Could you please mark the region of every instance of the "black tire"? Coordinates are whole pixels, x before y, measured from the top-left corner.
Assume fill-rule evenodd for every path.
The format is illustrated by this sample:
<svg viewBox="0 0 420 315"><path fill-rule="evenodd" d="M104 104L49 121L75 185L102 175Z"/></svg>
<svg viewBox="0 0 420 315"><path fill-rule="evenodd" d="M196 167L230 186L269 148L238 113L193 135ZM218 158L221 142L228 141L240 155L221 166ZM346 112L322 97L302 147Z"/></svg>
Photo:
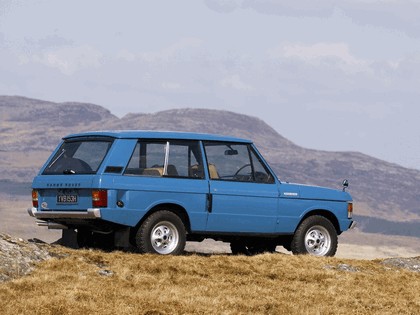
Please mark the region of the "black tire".
<svg viewBox="0 0 420 315"><path fill-rule="evenodd" d="M291 251L291 245L293 237L293 235L289 236L283 236L281 239L281 244L279 245L282 245L287 251Z"/></svg>
<svg viewBox="0 0 420 315"><path fill-rule="evenodd" d="M165 210L161 210L152 214L142 223L137 231L135 238L137 248L140 253L152 253L165 255L169 254L174 255L182 254L184 250L186 242L186 230L183 221L173 212Z"/></svg>
<svg viewBox="0 0 420 315"><path fill-rule="evenodd" d="M77 233L77 243L79 248L92 248L99 249L107 251L110 251L114 249L114 233L110 233L104 234L92 232L91 230L85 229L79 229Z"/></svg>
<svg viewBox="0 0 420 315"><path fill-rule="evenodd" d="M271 253L275 252L276 244L267 240L257 240L251 241L235 240L230 243L230 247L233 255L245 255L250 256L265 253Z"/></svg>
<svg viewBox="0 0 420 315"><path fill-rule="evenodd" d="M244 242L240 240L234 240L236 241L232 241L230 244L231 251L233 255L250 255L250 254Z"/></svg>
<svg viewBox="0 0 420 315"><path fill-rule="evenodd" d="M77 230L77 235L76 235L78 247L81 248L89 248L93 247L93 232L87 229L81 228Z"/></svg>
<svg viewBox="0 0 420 315"><path fill-rule="evenodd" d="M247 249L250 250L253 255L267 253L274 253L276 249L277 245L273 243L269 242L264 242L260 243L254 244L252 246Z"/></svg>
<svg viewBox="0 0 420 315"><path fill-rule="evenodd" d="M100 249L104 251L111 251L115 249L114 239L115 237L115 233L111 232L106 234L98 233L93 232L93 247L97 249Z"/></svg>
<svg viewBox="0 0 420 315"><path fill-rule="evenodd" d="M316 256L334 256L336 252L338 243L337 236L337 232L333 224L325 217L319 215L315 215L307 218L299 225L293 237L291 244L291 249L294 254L308 254Z"/></svg>

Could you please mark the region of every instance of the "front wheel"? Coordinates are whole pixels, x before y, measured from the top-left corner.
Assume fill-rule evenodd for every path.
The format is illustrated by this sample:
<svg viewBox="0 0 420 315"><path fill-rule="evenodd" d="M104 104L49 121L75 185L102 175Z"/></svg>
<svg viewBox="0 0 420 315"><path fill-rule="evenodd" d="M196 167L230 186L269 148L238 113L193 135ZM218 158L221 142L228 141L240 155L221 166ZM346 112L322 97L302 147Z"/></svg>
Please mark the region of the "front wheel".
<svg viewBox="0 0 420 315"><path fill-rule="evenodd" d="M336 230L332 223L326 218L322 216L316 215L307 218L299 225L293 237L291 244L291 249L294 254L308 254L316 256L334 256L336 252L338 243Z"/></svg>
<svg viewBox="0 0 420 315"><path fill-rule="evenodd" d="M181 254L184 250L186 242L186 232L185 227L181 219L174 213L166 210L165 210L152 213L140 226L136 234L136 246L141 253L153 253L165 255L169 254L176 255Z"/></svg>

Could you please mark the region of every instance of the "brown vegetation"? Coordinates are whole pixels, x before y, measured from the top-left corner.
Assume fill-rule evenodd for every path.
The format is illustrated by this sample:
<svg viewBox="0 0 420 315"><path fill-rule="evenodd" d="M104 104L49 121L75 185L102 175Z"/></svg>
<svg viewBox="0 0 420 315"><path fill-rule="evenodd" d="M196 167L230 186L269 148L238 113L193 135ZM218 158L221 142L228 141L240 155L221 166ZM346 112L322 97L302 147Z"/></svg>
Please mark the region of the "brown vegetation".
<svg viewBox="0 0 420 315"><path fill-rule="evenodd" d="M420 273L397 268L379 261L348 260L333 258L317 258L306 256L292 256L280 254L265 254L252 257L224 255L206 255L162 256L117 252L108 253L92 250L70 250L55 246L52 250L58 257L40 263L32 274L0 285L0 314L7 314L420 314Z"/></svg>

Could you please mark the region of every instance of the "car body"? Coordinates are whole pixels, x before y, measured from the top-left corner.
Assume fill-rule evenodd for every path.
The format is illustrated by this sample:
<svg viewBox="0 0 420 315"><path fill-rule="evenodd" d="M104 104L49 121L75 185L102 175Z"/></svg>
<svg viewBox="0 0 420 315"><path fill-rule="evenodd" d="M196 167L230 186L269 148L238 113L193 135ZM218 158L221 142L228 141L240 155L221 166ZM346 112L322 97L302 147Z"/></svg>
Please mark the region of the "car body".
<svg viewBox="0 0 420 315"><path fill-rule="evenodd" d="M64 233L76 233L78 246L92 246L100 243L122 247L135 246L141 253L178 254L183 252L186 241L201 241L207 238L230 242L233 254L252 254L275 251L276 246L281 245L296 254L305 253L322 256L333 256L337 247L337 236L354 225L352 218L352 198L346 191L281 182L250 140L231 137L196 133L144 131L96 131L69 135L64 138L33 180L32 189L33 208L27 209L30 215L40 220L39 225L62 229Z"/></svg>

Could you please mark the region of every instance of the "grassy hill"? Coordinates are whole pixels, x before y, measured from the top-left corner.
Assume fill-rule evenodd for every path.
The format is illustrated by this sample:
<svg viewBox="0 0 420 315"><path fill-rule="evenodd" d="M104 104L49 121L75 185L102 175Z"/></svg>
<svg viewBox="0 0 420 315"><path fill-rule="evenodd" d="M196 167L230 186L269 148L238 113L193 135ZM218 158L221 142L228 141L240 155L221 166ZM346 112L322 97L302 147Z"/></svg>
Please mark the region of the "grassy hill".
<svg viewBox="0 0 420 315"><path fill-rule="evenodd" d="M249 257L245 256L190 254L183 256L164 256L117 252L107 253L95 250L73 250L48 246L48 250L55 258L42 261L31 274L5 283L0 283L0 314L288 314L420 314L420 272L412 271L396 267L395 261L385 260L366 261L277 254L266 254ZM407 262L420 263L419 257Z"/></svg>

